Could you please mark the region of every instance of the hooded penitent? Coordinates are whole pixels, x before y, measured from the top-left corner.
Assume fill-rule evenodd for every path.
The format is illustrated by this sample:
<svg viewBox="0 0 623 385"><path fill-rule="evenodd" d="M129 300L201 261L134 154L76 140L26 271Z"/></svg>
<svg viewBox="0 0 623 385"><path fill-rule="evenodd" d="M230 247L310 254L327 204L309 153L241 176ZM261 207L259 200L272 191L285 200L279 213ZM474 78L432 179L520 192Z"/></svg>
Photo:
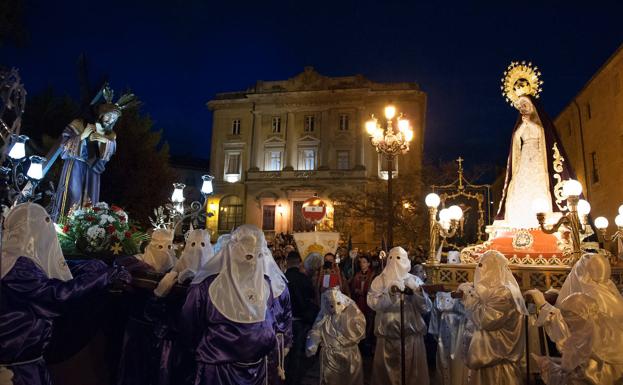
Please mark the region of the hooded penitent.
<svg viewBox="0 0 623 385"><path fill-rule="evenodd" d="M126 271L115 268L109 268L101 261L94 259L77 263L74 270L75 276L70 273L60 248L53 222L45 209L35 203L25 203L13 207L6 218L3 237L2 252L0 303L0 371L11 384L51 384L51 377L47 370L46 363L43 356L50 346L53 328L58 317L75 306L86 301L92 306L97 306L98 302L92 294L103 293L107 285L118 280L128 283L130 278ZM8 378L11 371L14 378Z"/></svg>
<svg viewBox="0 0 623 385"><path fill-rule="evenodd" d="M180 284L194 278L204 272L205 267L208 262L214 255L212 247L210 243L210 236L208 231L201 229L191 229L187 234L184 248L180 257L172 268L161 280L154 292L158 296L162 297L168 294L176 281Z"/></svg>
<svg viewBox="0 0 623 385"><path fill-rule="evenodd" d="M610 278L611 270L609 261L602 254L584 254L574 266L561 288L556 305L562 309L564 304L567 299L577 293L585 294L595 302L599 310L595 321L596 325L594 338L593 351L601 359L612 364L623 365L623 298Z"/></svg>
<svg viewBox="0 0 623 385"><path fill-rule="evenodd" d="M11 269L19 257L23 256L33 261L38 267L44 271L48 278L54 278L66 281L73 278L62 253L53 222L44 208L34 203L23 203L11 209L6 217L2 242L2 261L1 272L3 278Z"/></svg>
<svg viewBox="0 0 623 385"><path fill-rule="evenodd" d="M155 229L152 235L149 243L140 259L152 267L156 271L160 273L168 272L167 271L174 267L176 261L175 254L173 247L173 241L174 235L172 230L164 229Z"/></svg>
<svg viewBox="0 0 623 385"><path fill-rule="evenodd" d="M214 255L214 251L210 242L210 236L209 232L203 229L195 229L189 231L186 237L185 245L180 258L173 269L178 273L178 281L183 282L190 278L195 277L206 265Z"/></svg>
<svg viewBox="0 0 623 385"><path fill-rule="evenodd" d="M210 299L219 312L232 321L243 323L252 323L264 321L266 312L266 304L270 291L264 278L265 270L265 265L262 247L264 240L263 232L255 226L249 225L242 225L233 232L231 239L222 251L223 265L221 270L209 289Z"/></svg>
<svg viewBox="0 0 623 385"><path fill-rule="evenodd" d="M387 264L382 273L373 280L367 295L367 302L369 307L376 312L374 330L377 340L373 364L371 383L397 385L401 382L400 370L401 332L401 310L400 301L401 295L391 289L396 286L400 291L407 287L416 291L412 294L404 296L404 339L406 355L406 377L408 385L414 385L428 382L428 371L423 337L426 333L426 325L421 315L430 312L432 304L427 295L417 290L422 284L420 279L409 273L411 265L406 251L400 247L395 247L388 253Z"/></svg>
<svg viewBox="0 0 623 385"><path fill-rule="evenodd" d="M497 251L487 251L482 257L476 269L473 283L462 283L458 289L463 292L463 301L468 321L461 339L462 347L461 351L466 365L470 370L471 385L488 385L496 382L511 385L522 385L520 364L524 353L524 316L527 312L520 289L509 268L507 259Z"/></svg>
<svg viewBox="0 0 623 385"><path fill-rule="evenodd" d="M201 282L210 276L218 274L221 270L223 266L224 257L225 253L225 249L227 245L231 239L231 234L226 234L219 236L213 248L213 257L208 259L207 263L204 266L195 276L190 284L197 284Z"/></svg>
<svg viewBox="0 0 623 385"><path fill-rule="evenodd" d="M474 274L474 286L478 294L483 294L488 290L501 286L503 286L511 292L516 308L521 314L527 315L528 313L522 293L520 288L508 265L508 260L500 253L496 251L488 251L483 254L477 267Z"/></svg>
<svg viewBox="0 0 623 385"><path fill-rule="evenodd" d="M363 385L363 378L362 359L359 351L358 344L365 336L366 323L365 318L354 302L336 287L324 291L321 298L321 309L311 330L308 335L306 346L307 355L314 355L318 348L321 348L320 358L321 362L320 385L338 384L343 385Z"/></svg>
<svg viewBox="0 0 623 385"><path fill-rule="evenodd" d="M253 385L266 383L270 362L267 358L277 347L277 324L275 314L275 300L271 294L271 286L264 272L265 263L262 248L264 237L262 230L252 225L242 225L232 232L231 239L215 257L221 260L222 266L217 275L210 275L195 284L190 285L182 311L181 320L181 329L193 350L196 363L194 383L198 385Z"/></svg>

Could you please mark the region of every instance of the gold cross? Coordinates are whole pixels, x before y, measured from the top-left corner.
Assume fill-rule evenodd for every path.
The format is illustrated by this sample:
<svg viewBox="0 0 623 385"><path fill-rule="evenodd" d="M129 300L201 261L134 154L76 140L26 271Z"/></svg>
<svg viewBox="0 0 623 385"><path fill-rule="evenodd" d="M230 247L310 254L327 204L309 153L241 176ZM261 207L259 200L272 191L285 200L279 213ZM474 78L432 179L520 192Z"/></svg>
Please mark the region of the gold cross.
<svg viewBox="0 0 623 385"><path fill-rule="evenodd" d="M459 156L460 157L456 159L457 164L458 162L459 170L463 171L462 170L462 164L464 160L463 158Z"/></svg>
<svg viewBox="0 0 623 385"><path fill-rule="evenodd" d="M110 250L112 251L114 255L118 255L121 253L122 249L122 247L119 242L117 242L112 246L111 246Z"/></svg>

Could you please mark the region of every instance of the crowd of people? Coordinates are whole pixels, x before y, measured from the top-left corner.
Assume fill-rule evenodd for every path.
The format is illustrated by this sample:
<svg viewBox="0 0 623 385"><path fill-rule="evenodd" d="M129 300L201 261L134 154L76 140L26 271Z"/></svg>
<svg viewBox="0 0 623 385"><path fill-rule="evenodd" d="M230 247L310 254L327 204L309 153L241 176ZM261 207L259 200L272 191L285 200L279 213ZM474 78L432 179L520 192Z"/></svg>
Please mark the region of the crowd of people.
<svg viewBox="0 0 623 385"><path fill-rule="evenodd" d="M609 261L601 254L586 254L574 265L555 302L549 304L538 289L522 293L502 253L488 250L481 257L472 282L463 283L452 294L426 285L426 273L401 246L375 256L344 248L319 256L307 255L304 260L292 243L270 248L260 228L245 224L219 239L213 247L206 230L190 230L179 259L175 254L171 230L156 229L144 254L117 259L114 268L96 260L68 266L61 252L51 218L40 205L28 203L13 207L6 217L2 248L0 335L0 385L51 384L44 356L57 317L80 301L88 301L112 285L118 288L131 284L131 276L145 270L162 274L158 286L148 293L133 291L124 294L132 304L121 349L116 384L220 384L224 385L299 384L311 365L310 357L318 357L321 385L362 385L367 377L370 384L430 384L426 335L435 335L437 381L444 385L522 384L529 375L525 364L533 360L545 384L621 384L623 373L623 298L612 282ZM532 344L525 320L533 303L536 325L543 328L560 353L558 358L541 355L526 356L526 343ZM185 283L184 295L170 295L176 283ZM371 358L371 376L364 375L364 355Z"/></svg>

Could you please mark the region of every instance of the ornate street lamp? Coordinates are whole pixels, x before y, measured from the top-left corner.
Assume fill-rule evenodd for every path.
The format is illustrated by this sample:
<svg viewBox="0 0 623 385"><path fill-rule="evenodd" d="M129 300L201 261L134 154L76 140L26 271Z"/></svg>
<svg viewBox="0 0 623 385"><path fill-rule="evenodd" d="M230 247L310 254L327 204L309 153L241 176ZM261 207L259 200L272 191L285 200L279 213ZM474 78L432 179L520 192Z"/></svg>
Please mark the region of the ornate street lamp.
<svg viewBox="0 0 623 385"><path fill-rule="evenodd" d="M456 233L459 221L463 215L463 211L459 206L455 205L443 209L439 211L439 220L437 220L437 213L440 202L440 197L435 193L430 193L425 197L425 202L429 209L429 257L427 263L430 264L435 264L439 262L436 257L436 249L440 237L444 239L453 237Z"/></svg>
<svg viewBox="0 0 623 385"><path fill-rule="evenodd" d="M414 133L408 120L403 118L401 113L395 120L396 112L396 108L391 105L387 105L384 110L386 121L384 129L377 119L372 114L370 120L367 121L365 127L371 141L377 152L383 155L387 161L388 165L388 175L387 179L388 183L387 204L387 248L390 249L393 245L393 220L392 189L393 167L394 159L397 155L406 154L409 150L409 143L413 140ZM396 131L394 127L395 123L397 127Z"/></svg>
<svg viewBox="0 0 623 385"><path fill-rule="evenodd" d="M582 192L582 185L576 180L571 179L564 182L563 187L563 196L567 197L567 204L569 211L550 227L546 227L545 223L547 203L542 200L536 200L533 204L533 211L535 211L541 230L547 234L552 234L558 231L561 226L563 225L570 229L570 236L572 243L572 255L571 266L581 257L581 236L587 233L588 214L590 213L591 206L587 201L578 199Z"/></svg>
<svg viewBox="0 0 623 385"><path fill-rule="evenodd" d="M4 179L11 184L8 191L8 199L13 203L21 203L28 200L36 200L40 198L36 193L36 189L44 174L44 166L47 161L44 157L34 155L26 158L25 142L29 140L28 136L22 135L10 135L10 141L11 145L7 155L9 159L10 167L0 167L0 174L4 175ZM27 161L29 166L25 173L24 172Z"/></svg>
<svg viewBox="0 0 623 385"><path fill-rule="evenodd" d="M183 205L186 200L183 191L186 186L182 183L173 183L174 189L171 199L175 213L173 214L174 229L181 225L186 219L190 218L191 223L196 223L201 215L204 213L208 217L214 216L213 211L217 209L211 206L209 211L208 209L208 197L214 193L212 181L213 181L214 177L206 174L202 176L202 183L200 191L204 202L196 201L191 202L188 206Z"/></svg>
<svg viewBox="0 0 623 385"><path fill-rule="evenodd" d="M598 238L601 243L616 241L623 239L623 204L618 209L618 214L615 218L615 222L617 229L614 234L609 236L607 233L607 229L609 225L609 221L604 217L597 217L595 220L595 226L598 230ZM618 254L621 254L622 250L618 249Z"/></svg>

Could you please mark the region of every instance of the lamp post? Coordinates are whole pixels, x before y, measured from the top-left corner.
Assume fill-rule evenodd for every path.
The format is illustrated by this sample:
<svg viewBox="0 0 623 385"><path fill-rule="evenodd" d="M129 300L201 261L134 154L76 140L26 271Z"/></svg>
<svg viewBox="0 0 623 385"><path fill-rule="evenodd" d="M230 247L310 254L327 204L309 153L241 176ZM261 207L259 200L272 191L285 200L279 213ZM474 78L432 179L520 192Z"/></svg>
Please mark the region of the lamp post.
<svg viewBox="0 0 623 385"><path fill-rule="evenodd" d="M590 205L587 201L578 199L582 192L582 185L576 180L571 179L564 182L563 187L563 196L567 197L567 204L569 211L550 227L546 227L545 223L547 203L542 200L537 200L533 202L533 209L536 213L540 228L545 234L552 234L558 231L561 226L566 226L570 231L570 236L572 244L572 255L571 266L581 257L581 234L587 234L587 218L590 211Z"/></svg>
<svg viewBox="0 0 623 385"><path fill-rule="evenodd" d="M425 197L425 202L429 209L429 257L427 263L430 264L435 264L439 262L436 257L436 248L440 237L444 239L453 237L456 233L459 221L463 215L463 211L459 206L455 205L443 209L439 211L439 221L437 218L438 207L441 201L439 196L435 193L430 193Z"/></svg>
<svg viewBox="0 0 623 385"><path fill-rule="evenodd" d="M284 231L283 220L283 216L285 209L280 202L277 207L277 213L279 214L280 218L280 225L281 231L282 233L286 233L286 231Z"/></svg>
<svg viewBox="0 0 623 385"><path fill-rule="evenodd" d="M391 105L387 105L384 110L386 122L383 128L376 118L372 114L370 120L367 121L365 127L371 141L377 152L383 155L387 161L388 182L387 186L387 248L390 249L393 245L393 217L392 186L394 158L398 155L405 154L409 151L409 143L413 140L414 133L408 120L403 118L401 113L395 120L396 114L396 108ZM394 130L394 123L396 123L398 130Z"/></svg>
<svg viewBox="0 0 623 385"><path fill-rule="evenodd" d="M601 216L596 218L594 223L598 231L598 238L601 244L601 248L605 242L609 242L616 241L623 239L623 204L618 209L618 214L615 218L615 222L617 229L610 237L607 233L607 229L609 225L609 221L605 217ZM623 250L617 250L619 255Z"/></svg>
<svg viewBox="0 0 623 385"><path fill-rule="evenodd" d="M11 146L8 155L10 163L10 167L1 167L0 171L4 176L6 181L12 184L8 190L8 198L11 203L21 203L28 200L36 200L41 197L35 193L38 185L44 175L43 168L47 159L43 157L34 155L26 158L25 142L29 140L28 136L22 135L11 135ZM26 162L29 162L29 166L25 173L24 172Z"/></svg>
<svg viewBox="0 0 623 385"><path fill-rule="evenodd" d="M173 183L174 189L170 200L173 205L173 214L170 214L174 224L173 227L175 229L184 222L187 218L191 218L191 223L196 223L201 214L205 212L207 217L213 216L212 210L208 211L208 196L214 193L212 181L213 181L214 177L206 174L202 176L202 183L200 191L204 202L194 201L186 208L184 204L185 199L183 191L186 186L182 183ZM206 228L207 226L207 219L206 221Z"/></svg>

